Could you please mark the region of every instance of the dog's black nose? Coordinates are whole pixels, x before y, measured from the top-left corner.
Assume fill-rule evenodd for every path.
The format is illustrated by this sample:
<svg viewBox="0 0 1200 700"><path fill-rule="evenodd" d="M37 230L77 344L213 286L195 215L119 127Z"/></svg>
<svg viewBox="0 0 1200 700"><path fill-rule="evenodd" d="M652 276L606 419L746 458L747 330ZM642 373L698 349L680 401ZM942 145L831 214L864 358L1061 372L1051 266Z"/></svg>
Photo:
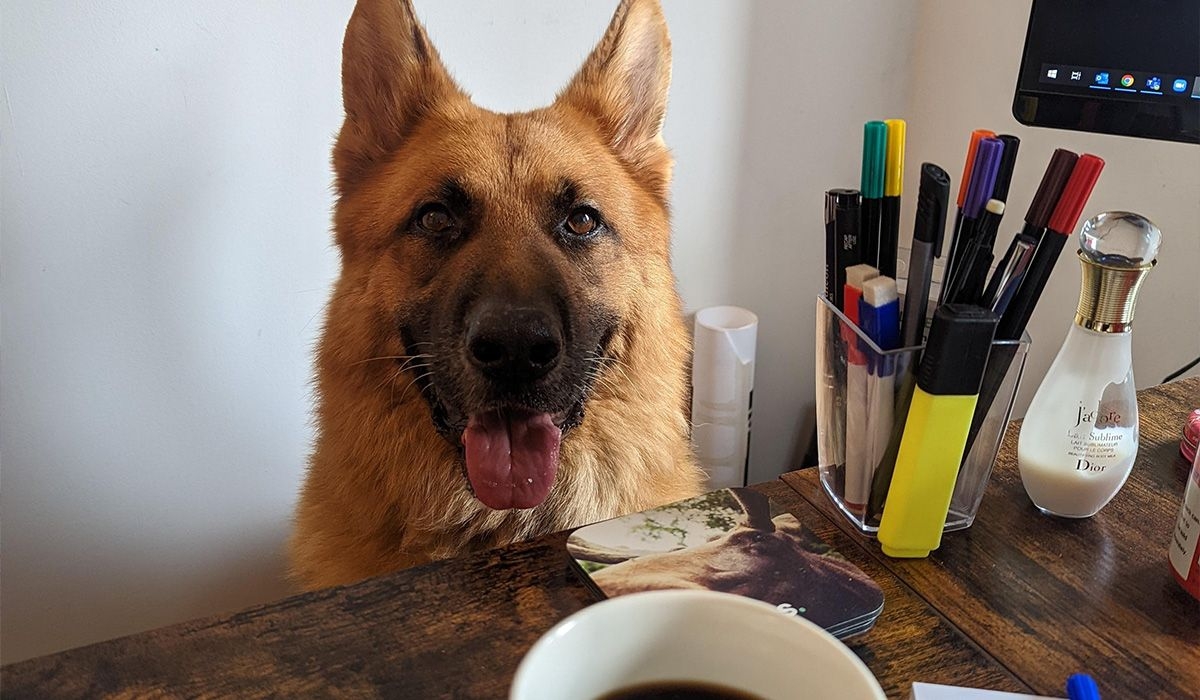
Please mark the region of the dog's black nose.
<svg viewBox="0 0 1200 700"><path fill-rule="evenodd" d="M470 361L489 378L507 382L531 382L549 373L558 363L563 344L561 326L551 314L538 308L485 305L476 310L468 324L466 342Z"/></svg>

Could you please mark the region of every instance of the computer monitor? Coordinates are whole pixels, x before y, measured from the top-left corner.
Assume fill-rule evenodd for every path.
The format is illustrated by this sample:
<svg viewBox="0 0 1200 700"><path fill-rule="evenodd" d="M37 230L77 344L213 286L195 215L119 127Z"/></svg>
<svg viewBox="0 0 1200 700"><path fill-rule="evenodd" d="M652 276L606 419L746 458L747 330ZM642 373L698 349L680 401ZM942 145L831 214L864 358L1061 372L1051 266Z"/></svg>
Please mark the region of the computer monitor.
<svg viewBox="0 0 1200 700"><path fill-rule="evenodd" d="M1200 143L1200 0L1033 0L1013 108L1015 119L1026 125L1195 143Z"/></svg>

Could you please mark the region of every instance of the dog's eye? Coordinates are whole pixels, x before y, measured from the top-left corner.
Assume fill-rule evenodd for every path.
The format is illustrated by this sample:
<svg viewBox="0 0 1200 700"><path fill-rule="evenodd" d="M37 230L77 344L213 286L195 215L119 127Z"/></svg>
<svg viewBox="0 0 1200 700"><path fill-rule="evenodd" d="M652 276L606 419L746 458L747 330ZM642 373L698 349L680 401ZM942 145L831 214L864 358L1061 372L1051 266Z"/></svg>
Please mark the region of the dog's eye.
<svg viewBox="0 0 1200 700"><path fill-rule="evenodd" d="M566 227L568 231L577 236L586 236L594 232L599 226L599 221L597 213L592 209L585 207L580 207L572 211L566 220Z"/></svg>
<svg viewBox="0 0 1200 700"><path fill-rule="evenodd" d="M454 219L450 212L443 206L439 204L429 204L422 208L417 218L418 226L424 231L435 234L445 233L454 227Z"/></svg>

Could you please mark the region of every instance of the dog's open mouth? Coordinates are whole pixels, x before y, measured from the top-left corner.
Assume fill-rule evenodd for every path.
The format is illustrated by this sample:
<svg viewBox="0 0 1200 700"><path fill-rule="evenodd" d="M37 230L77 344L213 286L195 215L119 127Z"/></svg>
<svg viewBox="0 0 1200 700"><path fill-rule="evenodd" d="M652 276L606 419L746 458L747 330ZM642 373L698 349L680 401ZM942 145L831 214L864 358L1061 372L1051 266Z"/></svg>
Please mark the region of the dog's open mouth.
<svg viewBox="0 0 1200 700"><path fill-rule="evenodd" d="M470 490L479 502L494 510L531 509L543 504L553 487L559 466L560 448L565 437L583 421L592 383L597 369L576 381L568 383L579 391L581 395L560 397L530 390L519 396L491 397L492 403L474 409L460 410L457 401L444 401L430 371L419 375L414 379L429 406L434 427L446 440L461 447L462 468ZM604 358L616 327L605 331L591 358ZM403 330L406 348L415 347L410 334ZM599 359L589 359L588 363L599 363Z"/></svg>
<svg viewBox="0 0 1200 700"><path fill-rule="evenodd" d="M504 408L471 415L462 436L467 475L475 495L485 506L497 510L534 508L545 500L553 484L557 470L562 436L561 420L557 421L553 415L512 408Z"/></svg>

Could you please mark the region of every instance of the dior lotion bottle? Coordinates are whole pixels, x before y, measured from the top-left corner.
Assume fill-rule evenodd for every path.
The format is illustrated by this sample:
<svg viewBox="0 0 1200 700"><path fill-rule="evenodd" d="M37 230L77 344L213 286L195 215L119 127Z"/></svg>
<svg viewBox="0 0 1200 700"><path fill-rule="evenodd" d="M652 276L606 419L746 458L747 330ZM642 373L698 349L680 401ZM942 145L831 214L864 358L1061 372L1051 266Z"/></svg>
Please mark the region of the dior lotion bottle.
<svg viewBox="0 0 1200 700"><path fill-rule="evenodd" d="M1137 295L1143 281L1155 264L1161 241L1161 231L1146 218L1130 212L1104 212L1085 222L1079 236L1082 281L1077 312L1063 344L1025 414L1018 441L1018 463L1023 484L1034 505L1047 514L1081 519L1095 514L1116 495L1130 474L1139 446L1138 412L1131 356L1132 324Z"/></svg>

